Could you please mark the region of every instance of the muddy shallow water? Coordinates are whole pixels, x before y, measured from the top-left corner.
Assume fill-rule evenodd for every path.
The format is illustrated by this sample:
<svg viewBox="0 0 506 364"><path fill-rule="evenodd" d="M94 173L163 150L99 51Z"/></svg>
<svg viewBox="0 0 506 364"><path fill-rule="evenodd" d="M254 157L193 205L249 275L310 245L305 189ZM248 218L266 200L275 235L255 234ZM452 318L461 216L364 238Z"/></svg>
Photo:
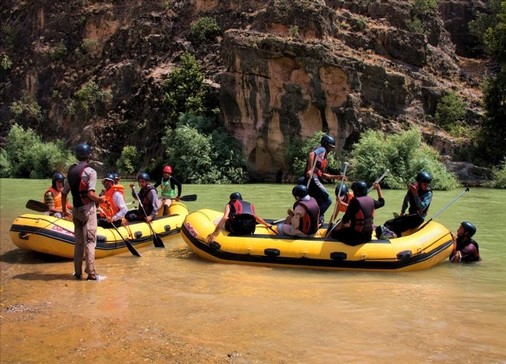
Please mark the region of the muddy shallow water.
<svg viewBox="0 0 506 364"><path fill-rule="evenodd" d="M98 363L120 362L125 363L379 363L403 362L416 363L506 363L506 320L506 254L502 242L503 233L484 227L491 218L484 215L479 237L485 262L471 267L455 266L445 263L426 271L401 273L332 272L300 269L286 269L209 263L192 254L178 235L164 240L166 249L150 247L140 248L141 259L127 253L97 260L97 272L107 278L99 282L74 281L72 275L74 265L71 261L19 250L10 241L8 230L15 215L3 209L1 218L0 253L1 283L1 363L75 363L87 361ZM505 193L498 196L504 200Z"/></svg>

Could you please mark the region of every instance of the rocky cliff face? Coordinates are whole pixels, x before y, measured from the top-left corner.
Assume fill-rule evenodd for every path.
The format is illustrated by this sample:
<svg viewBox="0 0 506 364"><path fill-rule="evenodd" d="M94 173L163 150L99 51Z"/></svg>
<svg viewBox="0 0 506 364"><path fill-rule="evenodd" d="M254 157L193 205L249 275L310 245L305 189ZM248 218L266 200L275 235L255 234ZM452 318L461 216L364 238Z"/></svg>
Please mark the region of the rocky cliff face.
<svg viewBox="0 0 506 364"><path fill-rule="evenodd" d="M466 41L466 23L477 8L484 7L479 1L439 1L439 16L421 14L424 34L410 31L415 11L409 1L272 0L240 1L190 1L144 2L109 2L87 1L82 3L24 2L9 1L2 9L2 44L0 52L13 60L13 68L1 72L0 81L3 97L0 115L3 121L0 135L5 136L13 116L9 105L24 97L41 105L43 118L27 118L26 124L45 135L64 134L71 144L84 137L100 146L102 151L117 157L123 145L132 144L154 153L161 153L160 137L165 116L162 106L161 83L174 67L183 50L196 54L210 85L218 91L222 121L242 143L251 171L268 177L284 165L283 156L287 146L293 140L304 138L319 130L325 130L337 137L339 151L357 141L362 131L371 128L393 132L411 124L420 125L431 141L444 153L451 153L455 141L436 131L430 121L440 97L452 89L468 102L470 120L478 120L480 95L479 77L466 71L467 60L461 57L472 54L472 42ZM190 24L203 16L215 17L225 33L212 44L195 44L188 40ZM98 99L91 113L76 112L69 107L76 98L76 92L92 80L108 96Z"/></svg>

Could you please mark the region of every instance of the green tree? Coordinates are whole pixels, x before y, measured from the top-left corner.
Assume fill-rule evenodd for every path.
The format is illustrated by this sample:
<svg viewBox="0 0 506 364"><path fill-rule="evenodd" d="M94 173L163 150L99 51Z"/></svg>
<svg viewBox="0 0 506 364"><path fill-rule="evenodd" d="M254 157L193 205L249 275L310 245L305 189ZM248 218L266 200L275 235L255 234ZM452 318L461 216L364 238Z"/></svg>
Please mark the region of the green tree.
<svg viewBox="0 0 506 364"><path fill-rule="evenodd" d="M203 83L204 77L194 56L188 53L184 53L181 58L181 62L180 66L171 72L164 84L164 105L166 109L168 117L166 126L175 127L180 114L191 113L191 114L200 115L204 114L205 109L204 106L205 88Z"/></svg>
<svg viewBox="0 0 506 364"><path fill-rule="evenodd" d="M490 79L486 84L484 92L484 103L486 111L486 115L483 122L481 132L478 137L479 150L479 154L483 159L489 163L498 164L506 155L506 112L506 1L502 1L500 8L497 14L491 13L489 16L496 18L489 23L494 25L488 27L484 34L485 49L487 53L498 65L499 69L495 77Z"/></svg>
<svg viewBox="0 0 506 364"><path fill-rule="evenodd" d="M175 129L167 128L166 133L162 141L167 146L166 150L167 162L172 165L177 172L178 179L185 183L243 183L247 181L246 169L239 143L227 134L223 128L219 126L210 118L188 114L182 114Z"/></svg>
<svg viewBox="0 0 506 364"><path fill-rule="evenodd" d="M412 129L401 133L388 135L378 131L367 131L361 137L358 143L353 146L351 163L352 167L351 177L355 180L362 180L371 183L388 169L389 173L383 182L386 187L403 190L408 182L412 181L418 172L424 170L430 173L433 177L432 188L446 190L455 188L459 185L456 179L438 159L438 152L421 141L421 132L417 129Z"/></svg>
<svg viewBox="0 0 506 364"><path fill-rule="evenodd" d="M436 110L435 119L438 125L447 130L449 130L454 127L463 122L465 117L466 113L465 103L461 100L455 92L451 92L441 98L437 105Z"/></svg>
<svg viewBox="0 0 506 364"><path fill-rule="evenodd" d="M121 155L116 164L118 171L123 175L127 176L131 176L138 170L139 166L139 161L140 157L135 146L124 146Z"/></svg>
<svg viewBox="0 0 506 364"><path fill-rule="evenodd" d="M190 32L190 38L195 42L203 42L209 40L215 40L213 39L221 33L221 29L215 18L209 17L200 17L196 22L191 25Z"/></svg>

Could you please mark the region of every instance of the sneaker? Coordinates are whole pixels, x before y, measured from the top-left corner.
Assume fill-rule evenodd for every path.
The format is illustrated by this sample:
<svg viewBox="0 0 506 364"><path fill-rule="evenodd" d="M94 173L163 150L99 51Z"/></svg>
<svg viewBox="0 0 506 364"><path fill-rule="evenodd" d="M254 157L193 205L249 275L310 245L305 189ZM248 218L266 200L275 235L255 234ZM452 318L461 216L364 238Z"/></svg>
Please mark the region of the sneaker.
<svg viewBox="0 0 506 364"><path fill-rule="evenodd" d="M79 274L79 275L74 272L73 274L73 278L76 280L80 280L82 279L82 275Z"/></svg>
<svg viewBox="0 0 506 364"><path fill-rule="evenodd" d="M381 237L382 239L386 239L397 238L397 237L396 233L385 227L384 226L383 231Z"/></svg>
<svg viewBox="0 0 506 364"><path fill-rule="evenodd" d="M96 274L91 274L90 276L89 274L86 280L89 281L101 281L105 279L105 276L103 276Z"/></svg>

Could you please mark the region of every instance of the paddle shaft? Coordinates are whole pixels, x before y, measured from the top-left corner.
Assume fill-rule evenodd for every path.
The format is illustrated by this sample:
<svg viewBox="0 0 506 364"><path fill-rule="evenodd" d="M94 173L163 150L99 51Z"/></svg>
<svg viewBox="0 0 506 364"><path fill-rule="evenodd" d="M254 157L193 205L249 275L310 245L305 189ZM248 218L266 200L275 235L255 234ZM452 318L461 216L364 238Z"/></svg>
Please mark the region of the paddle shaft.
<svg viewBox="0 0 506 364"><path fill-rule="evenodd" d="M424 227L435 218L441 214L443 212L461 197L464 193L469 191L469 188L467 187L460 193L442 208L433 216L426 222L420 226L417 230L417 231L422 229Z"/></svg>
<svg viewBox="0 0 506 364"><path fill-rule="evenodd" d="M345 161L344 166L343 175L340 183L338 193L336 198L336 203L334 211L329 222L329 225L332 224L333 220L338 217L339 211L338 205L338 201L337 199L340 199L341 194L344 183L344 180L346 176L348 165L349 167L349 163Z"/></svg>
<svg viewBox="0 0 506 364"><path fill-rule="evenodd" d="M125 239L122 235L119 230L114 224L115 223L111 221L111 224L121 238L125 243L128 249L134 256L138 256L139 257L141 256L135 248L132 243Z"/></svg>
<svg viewBox="0 0 506 364"><path fill-rule="evenodd" d="M164 248L165 247L163 241L158 237L151 224L151 222L146 220L147 223L153 235L153 242L155 246L156 247L160 247ZM140 206L146 218L148 218L148 216L140 199L134 187L132 187L132 190L136 197L139 202L139 206Z"/></svg>
<svg viewBox="0 0 506 364"><path fill-rule="evenodd" d="M317 153L311 152L314 153L314 160L312 164L311 172L311 176L308 180L306 187L308 190L312 178L313 178L314 171L316 166L317 161L317 157L318 158L316 154Z"/></svg>
<svg viewBox="0 0 506 364"><path fill-rule="evenodd" d="M373 190L374 183L380 183L386 176L389 172L389 169L387 169L379 178L374 181L372 186L368 189L368 193Z"/></svg>

